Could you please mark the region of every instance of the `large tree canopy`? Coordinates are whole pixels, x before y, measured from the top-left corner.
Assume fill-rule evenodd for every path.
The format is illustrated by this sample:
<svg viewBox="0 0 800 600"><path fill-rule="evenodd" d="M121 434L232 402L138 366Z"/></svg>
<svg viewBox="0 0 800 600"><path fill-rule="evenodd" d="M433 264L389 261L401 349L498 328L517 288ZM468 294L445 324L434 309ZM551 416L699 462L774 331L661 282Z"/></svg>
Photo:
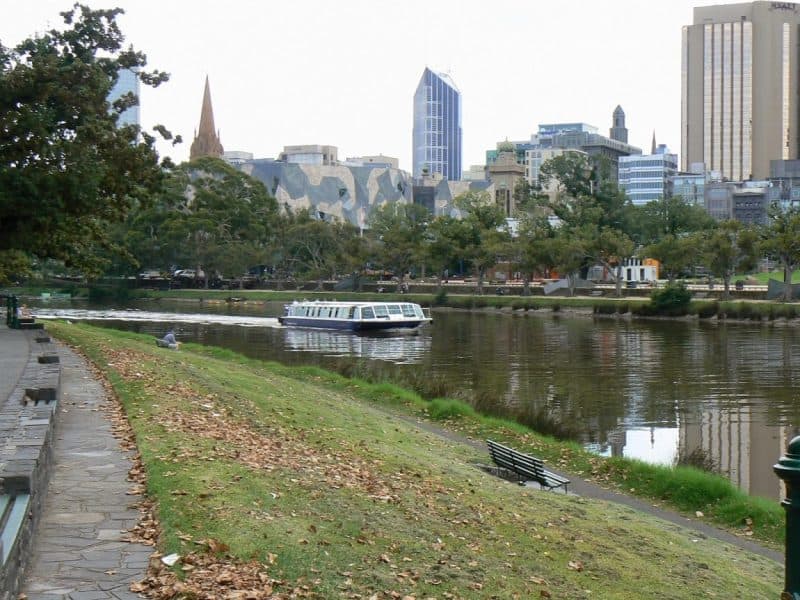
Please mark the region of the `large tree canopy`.
<svg viewBox="0 0 800 600"><path fill-rule="evenodd" d="M54 29L26 40L11 50L0 45L0 282L12 275L12 269L20 270L19 256L59 259L92 275L99 271L96 248L110 246L108 224L122 220L133 205L146 204L162 183L163 171L154 147L154 137L140 131L138 126L117 126L119 114L139 101L129 93L110 105L108 96L122 69L134 69L143 83L156 86L168 79L164 73L142 71L147 62L144 54L122 47L124 39L115 21L120 9L94 11L78 4L63 14L65 30ZM156 130L168 140L172 136L160 125Z"/></svg>

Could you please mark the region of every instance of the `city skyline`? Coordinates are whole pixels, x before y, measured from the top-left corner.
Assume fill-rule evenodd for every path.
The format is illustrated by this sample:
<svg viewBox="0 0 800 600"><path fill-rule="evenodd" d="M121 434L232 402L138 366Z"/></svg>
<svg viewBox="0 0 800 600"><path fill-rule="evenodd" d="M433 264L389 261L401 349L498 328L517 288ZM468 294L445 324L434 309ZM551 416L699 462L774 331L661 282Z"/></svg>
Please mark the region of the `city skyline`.
<svg viewBox="0 0 800 600"><path fill-rule="evenodd" d="M308 0L284 6L241 1L230 10L216 3L92 2L92 8L123 7L127 12L118 19L127 42L148 55L148 68L170 72L172 80L155 90L142 86L141 121L146 130L160 122L185 139L181 146L159 145L159 151L177 161L187 160L193 134L198 125L206 75L213 90L216 125L225 149L251 152L257 157L277 157L285 144L330 144L339 147L341 157L381 153L398 158L402 169L412 171L411 137L414 90L425 67L451 74L463 95L463 168L484 162L485 151L503 139L526 140L542 122L588 122L607 135L616 105L624 107L631 144L647 149L653 133L674 152L680 148L680 83L681 27L692 22L692 8L707 3L609 0L588 4L498 2L487 16L485 4L444 2L380 6L356 0L335 6ZM58 13L72 4L44 0L7 13L0 27L0 43L9 47L34 34L62 24Z"/></svg>

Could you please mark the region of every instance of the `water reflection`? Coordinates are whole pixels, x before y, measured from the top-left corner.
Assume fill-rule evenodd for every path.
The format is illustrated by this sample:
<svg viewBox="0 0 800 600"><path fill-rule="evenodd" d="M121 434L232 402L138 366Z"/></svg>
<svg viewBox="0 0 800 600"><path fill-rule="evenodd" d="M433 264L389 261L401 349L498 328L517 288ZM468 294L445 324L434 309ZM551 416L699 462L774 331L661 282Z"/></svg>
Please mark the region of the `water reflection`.
<svg viewBox="0 0 800 600"><path fill-rule="evenodd" d="M354 358L369 363L380 361L382 368L405 379L420 378L446 382L448 393L468 400L481 410L513 418L541 430L565 433L599 454L636 458L654 463L697 460L716 466L747 492L777 499L781 485L770 469L799 429L800 407L793 382L800 366L800 333L793 327L695 322L634 322L553 316L549 312L532 316L438 311L433 325L413 335L361 336L346 332L283 328L274 317L281 312L282 303L257 305L195 304L161 302L138 305L142 310L90 310L48 307L33 309L40 318L58 316L161 336L170 326L176 329L179 339L229 348L248 356L290 364L313 364L334 370Z"/></svg>
<svg viewBox="0 0 800 600"><path fill-rule="evenodd" d="M389 361L399 364L418 364L426 352L430 350L431 338L429 333L417 332L383 333L375 332L360 334L344 331L295 328L287 328L285 332L286 347L291 351L320 353L328 356L355 357Z"/></svg>

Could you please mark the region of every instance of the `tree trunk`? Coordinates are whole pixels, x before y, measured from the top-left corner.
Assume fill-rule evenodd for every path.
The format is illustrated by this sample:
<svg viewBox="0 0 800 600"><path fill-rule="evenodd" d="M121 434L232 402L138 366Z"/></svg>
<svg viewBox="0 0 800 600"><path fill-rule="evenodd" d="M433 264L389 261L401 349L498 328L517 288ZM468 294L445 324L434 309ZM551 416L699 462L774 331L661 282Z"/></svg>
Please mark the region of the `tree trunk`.
<svg viewBox="0 0 800 600"><path fill-rule="evenodd" d="M793 271L788 261L783 261L784 279L784 302L792 302L792 287L791 282Z"/></svg>
<svg viewBox="0 0 800 600"><path fill-rule="evenodd" d="M615 294L617 298L622 298L622 269L621 265L617 265L616 269L615 284Z"/></svg>
<svg viewBox="0 0 800 600"><path fill-rule="evenodd" d="M731 298L730 291L730 284L732 277L732 273L726 273L723 277L724 291L723 295L724 299L728 300Z"/></svg>
<svg viewBox="0 0 800 600"><path fill-rule="evenodd" d="M483 296L484 270L480 267L478 270L478 294Z"/></svg>
<svg viewBox="0 0 800 600"><path fill-rule="evenodd" d="M575 274L576 273L572 273L567 276L568 286L568 293L571 298L575 295L575 287L577 282L577 278Z"/></svg>
<svg viewBox="0 0 800 600"><path fill-rule="evenodd" d="M523 291L522 295L525 296L530 296L531 294L530 283L530 279L529 275L525 274L523 277Z"/></svg>

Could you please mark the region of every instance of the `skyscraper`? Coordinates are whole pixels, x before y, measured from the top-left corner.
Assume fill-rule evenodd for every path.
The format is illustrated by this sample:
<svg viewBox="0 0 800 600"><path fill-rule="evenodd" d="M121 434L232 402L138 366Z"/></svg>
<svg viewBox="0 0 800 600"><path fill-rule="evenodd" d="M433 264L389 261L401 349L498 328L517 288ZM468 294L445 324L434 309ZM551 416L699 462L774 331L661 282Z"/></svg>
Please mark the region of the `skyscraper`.
<svg viewBox="0 0 800 600"><path fill-rule="evenodd" d="M210 91L210 87L208 77L206 77L199 127L196 133L190 149L190 160L204 156L210 156L220 158L222 157L224 150L215 127Z"/></svg>
<svg viewBox="0 0 800 600"><path fill-rule="evenodd" d="M137 98L137 104L127 109L119 115L118 126L129 125L140 125L140 114L138 100L140 97L140 82L136 71L128 69L121 69L118 73L118 80L111 90L108 96L108 101L111 103L128 93L134 94Z"/></svg>
<svg viewBox="0 0 800 600"><path fill-rule="evenodd" d="M461 176L462 162L461 94L448 74L435 72L426 67L416 90L414 97L412 174L416 178L420 178L425 167L430 174L440 173L444 179L459 180Z"/></svg>
<svg viewBox="0 0 800 600"><path fill-rule="evenodd" d="M798 158L798 120L800 83L798 79L798 26L800 22L800 5L788 2L757 1L745 3L694 8L694 24L683 27L681 126L681 170L688 171L691 163L705 163L705 169L722 172L723 177L736 181L768 178L770 160Z"/></svg>

